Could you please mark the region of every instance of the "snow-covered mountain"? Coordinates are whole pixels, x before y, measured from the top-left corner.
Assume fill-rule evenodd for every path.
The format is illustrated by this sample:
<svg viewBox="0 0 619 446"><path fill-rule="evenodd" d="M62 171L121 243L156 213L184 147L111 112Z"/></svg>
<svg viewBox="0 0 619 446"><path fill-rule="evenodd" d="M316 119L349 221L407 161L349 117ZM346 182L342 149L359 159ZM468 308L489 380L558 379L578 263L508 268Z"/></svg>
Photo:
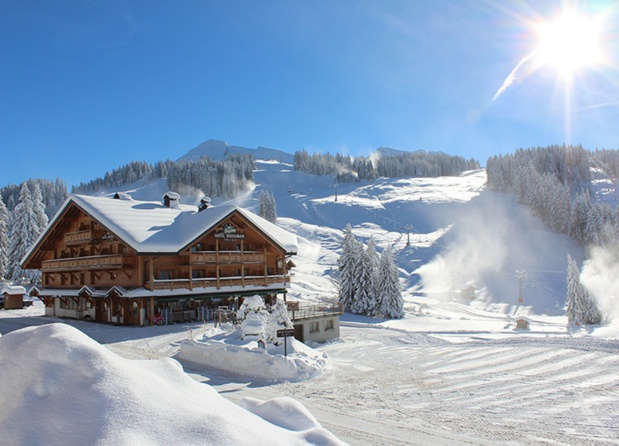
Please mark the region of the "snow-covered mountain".
<svg viewBox="0 0 619 446"><path fill-rule="evenodd" d="M196 161L204 156L208 156L213 160L217 160L224 159L227 155L236 154L252 154L256 159L271 160L275 160L286 163L292 163L293 159L293 154L276 149L262 147L258 147L254 149L233 145L229 145L224 141L211 139L200 144L178 159L181 160Z"/></svg>

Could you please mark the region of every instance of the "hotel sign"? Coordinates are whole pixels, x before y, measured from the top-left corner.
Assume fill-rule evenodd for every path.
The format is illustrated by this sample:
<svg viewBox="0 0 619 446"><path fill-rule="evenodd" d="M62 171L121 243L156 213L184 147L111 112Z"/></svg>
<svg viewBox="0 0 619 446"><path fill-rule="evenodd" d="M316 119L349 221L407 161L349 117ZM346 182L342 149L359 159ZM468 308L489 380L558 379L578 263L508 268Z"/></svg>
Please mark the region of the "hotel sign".
<svg viewBox="0 0 619 446"><path fill-rule="evenodd" d="M236 227L232 223L228 223L223 226L223 231L215 233L215 238L219 239L228 240L240 240L245 238L245 234L238 232Z"/></svg>

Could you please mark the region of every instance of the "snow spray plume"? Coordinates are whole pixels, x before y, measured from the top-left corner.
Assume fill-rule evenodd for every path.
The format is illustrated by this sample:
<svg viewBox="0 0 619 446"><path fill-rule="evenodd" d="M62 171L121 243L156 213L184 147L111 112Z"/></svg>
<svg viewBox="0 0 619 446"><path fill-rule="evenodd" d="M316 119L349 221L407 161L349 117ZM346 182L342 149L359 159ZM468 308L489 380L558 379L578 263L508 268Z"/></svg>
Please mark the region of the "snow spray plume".
<svg viewBox="0 0 619 446"><path fill-rule="evenodd" d="M567 252L578 250L577 245L565 236L551 234L540 220L532 216L526 208L516 203L512 196L486 191L453 212L458 212L453 227L439 242L445 247L435 258L415 271L420 275L424 292L430 296L442 299L459 298L466 287L473 285L476 290L477 303L486 306L495 305L506 306L504 311L510 311L510 307L519 304L519 284L515 271L526 271L523 293L527 313L557 315L564 314L566 287Z"/></svg>
<svg viewBox="0 0 619 446"><path fill-rule="evenodd" d="M201 190L194 187L190 185L182 185L177 188L177 193L181 194L181 202L187 204L191 204L193 205L199 203L200 199L206 195Z"/></svg>
<svg viewBox="0 0 619 446"><path fill-rule="evenodd" d="M416 271L421 277L424 291L434 297L448 299L458 295L459 291L467 285L472 283L479 287L483 280L484 275L501 272L507 256L507 245L503 242L507 237L508 224L504 215L496 209L486 193L486 198L480 201L479 197L470 202L469 210L461 214L446 237L439 241L446 244L445 249L430 262ZM494 216L489 220L488 215Z"/></svg>
<svg viewBox="0 0 619 446"><path fill-rule="evenodd" d="M583 264L580 278L583 285L595 298L603 315L604 320L610 322L614 321L619 323L619 282L617 279L619 276L619 253L615 247L604 247L596 246L589 249L589 257Z"/></svg>
<svg viewBox="0 0 619 446"><path fill-rule="evenodd" d="M534 52L523 58L510 73L504 81L501 87L498 89L492 100L493 103L515 80L517 71L521 68L521 66L525 63L535 55L538 51L534 51Z"/></svg>

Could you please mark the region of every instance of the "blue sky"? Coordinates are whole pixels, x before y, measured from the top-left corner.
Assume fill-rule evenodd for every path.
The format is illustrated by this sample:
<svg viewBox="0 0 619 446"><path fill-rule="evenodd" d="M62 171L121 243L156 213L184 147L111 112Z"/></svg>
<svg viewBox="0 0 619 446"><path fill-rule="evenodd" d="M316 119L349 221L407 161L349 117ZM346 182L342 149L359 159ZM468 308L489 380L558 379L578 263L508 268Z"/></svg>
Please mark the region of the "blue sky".
<svg viewBox="0 0 619 446"><path fill-rule="evenodd" d="M176 159L208 138L248 147L265 146L292 152L301 149L366 155L381 145L407 150L427 149L478 158L483 164L489 156L526 147L574 142L589 148L619 148L619 11L610 1L572 2L582 15L596 18L605 62L576 71L568 84L550 63L536 70L524 65L513 82L493 101L495 94L514 67L540 44L531 24L559 17L566 2L523 1L403 0L362 1L334 0L116 1L58 0L54 1L0 0L0 143L3 167L1 185L20 182L30 177L63 178L70 184L87 181L132 160Z"/></svg>

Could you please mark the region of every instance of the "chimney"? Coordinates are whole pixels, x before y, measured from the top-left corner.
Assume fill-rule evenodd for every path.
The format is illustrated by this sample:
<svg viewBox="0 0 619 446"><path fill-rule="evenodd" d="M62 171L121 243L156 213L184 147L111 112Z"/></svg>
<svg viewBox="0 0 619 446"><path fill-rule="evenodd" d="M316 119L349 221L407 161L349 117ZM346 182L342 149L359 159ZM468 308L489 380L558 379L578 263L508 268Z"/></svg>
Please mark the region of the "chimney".
<svg viewBox="0 0 619 446"><path fill-rule="evenodd" d="M163 197L163 203L165 207L172 208L178 208L180 203L180 196L178 193L172 192L171 191L166 193Z"/></svg>
<svg viewBox="0 0 619 446"><path fill-rule="evenodd" d="M203 197L200 201L199 205L198 206L198 211L201 212L205 210L210 206L211 200L209 197Z"/></svg>

